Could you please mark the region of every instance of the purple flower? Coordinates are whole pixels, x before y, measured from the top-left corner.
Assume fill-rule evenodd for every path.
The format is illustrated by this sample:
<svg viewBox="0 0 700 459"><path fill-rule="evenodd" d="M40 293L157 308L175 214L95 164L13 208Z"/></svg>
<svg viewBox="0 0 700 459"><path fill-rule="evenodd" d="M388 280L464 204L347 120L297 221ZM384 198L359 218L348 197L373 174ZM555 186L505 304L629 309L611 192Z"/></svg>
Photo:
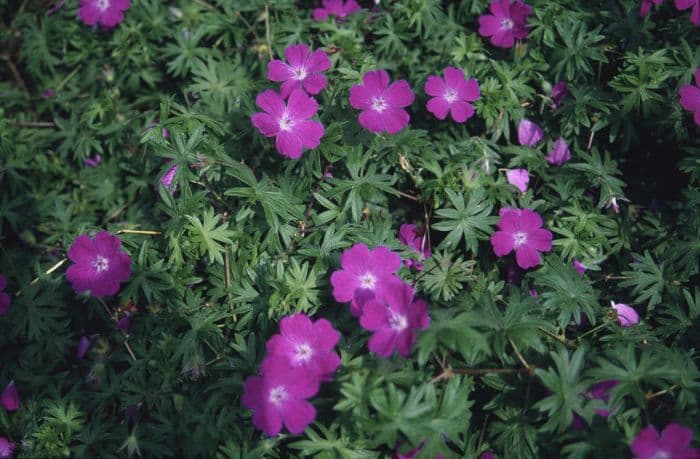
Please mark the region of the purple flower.
<svg viewBox="0 0 700 459"><path fill-rule="evenodd" d="M525 169L511 169L506 171L507 180L510 184L514 186L523 193L527 192L529 181L529 172Z"/></svg>
<svg viewBox="0 0 700 459"><path fill-rule="evenodd" d="M361 126L373 132L378 133L385 131L391 134L397 133L408 125L410 117L407 111L402 108L411 105L414 100L414 95L407 81L399 80L389 85L389 74L384 70L368 71L363 77L363 84L353 86L350 90L349 102L353 108L362 110L358 119Z"/></svg>
<svg viewBox="0 0 700 459"><path fill-rule="evenodd" d="M535 289L530 289L529 292L530 297L534 298L538 298L539 295L537 290Z"/></svg>
<svg viewBox="0 0 700 459"><path fill-rule="evenodd" d="M401 266L401 257L382 245L371 250L364 244L358 243L343 252L340 258L341 270L334 271L330 278L333 289L333 296L337 302L351 302L351 311L353 315L359 316L362 310L363 304L367 301L375 298L380 302L386 293L390 292L403 282L395 274Z"/></svg>
<svg viewBox="0 0 700 459"><path fill-rule="evenodd" d="M323 0L322 3L323 7L314 9L312 14L315 21L326 21L330 15L332 15L339 19L343 19L361 9L356 0Z"/></svg>
<svg viewBox="0 0 700 459"><path fill-rule="evenodd" d="M402 357L408 357L416 338L416 330L426 329L429 325L428 306L427 302L421 299L414 300L414 292L411 286L405 283L388 293L385 297L385 302L371 301L365 304L360 319L361 326L367 330L375 332L369 340L368 348L373 352L382 357L390 357L396 350Z"/></svg>
<svg viewBox="0 0 700 459"><path fill-rule="evenodd" d="M443 72L444 79L434 75L429 76L424 86L425 93L433 97L427 102L426 109L440 120L446 119L448 112L454 121L462 124L474 114L474 109L470 102L477 100L480 96L480 92L477 80L474 78L466 80L463 70L453 67L446 67Z"/></svg>
<svg viewBox="0 0 700 459"><path fill-rule="evenodd" d="M167 140L170 136L170 132L167 128L163 127L161 130L161 134L162 138Z"/></svg>
<svg viewBox="0 0 700 459"><path fill-rule="evenodd" d="M579 275L584 275L587 268L581 261L576 258L572 259L572 264L575 270L577 271Z"/></svg>
<svg viewBox="0 0 700 459"><path fill-rule="evenodd" d="M0 316L5 314L9 307L11 303L11 297L6 293L4 291L7 286L7 282L6 278L2 275L0 275Z"/></svg>
<svg viewBox="0 0 700 459"><path fill-rule="evenodd" d="M494 453L491 451L486 451L480 455L479 459L495 459Z"/></svg>
<svg viewBox="0 0 700 459"><path fill-rule="evenodd" d="M415 459L415 458L420 452L424 446L425 442L425 440L424 440L415 448L411 450L404 454L400 453L398 450L401 445L402 444L397 445L397 450L395 455L395 459Z"/></svg>
<svg viewBox="0 0 700 459"><path fill-rule="evenodd" d="M285 357L270 355L261 363L261 376L251 376L245 381L242 398L242 405L254 411L252 419L254 426L263 431L269 436L276 436L281 430L283 424L291 434L301 434L314 419L316 415L315 408L306 400L316 394L319 388L319 381L307 369L299 367L291 367Z"/></svg>
<svg viewBox="0 0 700 459"><path fill-rule="evenodd" d="M542 261L539 252L549 252L552 247L552 232L542 228L543 222L539 214L530 209L518 209L502 208L499 213L500 218L497 224L498 230L491 237L491 243L495 254L500 257L504 256L515 250L517 264L520 268L525 269L539 265Z"/></svg>
<svg viewBox="0 0 700 459"><path fill-rule="evenodd" d="M554 148L546 158L545 157L546 161L552 165L561 165L567 162L571 157L569 148L564 139L560 137L555 142Z"/></svg>
<svg viewBox="0 0 700 459"><path fill-rule="evenodd" d="M491 14L487 14L479 16L479 34L484 37L491 37L490 41L495 46L505 48L509 48L513 46L516 39L520 40L526 38L528 33L527 20L532 11L531 7L519 0L515 0L512 4L510 0L493 0L490 5Z"/></svg>
<svg viewBox="0 0 700 459"><path fill-rule="evenodd" d="M117 322L116 327L120 330L127 334L129 333L132 325L133 319L133 314L127 311Z"/></svg>
<svg viewBox="0 0 700 459"><path fill-rule="evenodd" d="M0 436L0 459L8 459L12 457L14 453L16 447L15 443L11 442L7 438Z"/></svg>
<svg viewBox="0 0 700 459"><path fill-rule="evenodd" d="M661 4L664 0L642 0L640 7L640 11L639 14L640 16L644 16L648 14L649 13L651 9L652 3L657 5Z"/></svg>
<svg viewBox="0 0 700 459"><path fill-rule="evenodd" d="M88 291L95 297L102 297L116 294L120 288L120 283L129 279L131 272L131 260L128 254L121 251L121 242L119 238L106 231L99 231L93 239L86 235L79 235L68 251L68 258L75 263L66 270L66 276L76 293Z"/></svg>
<svg viewBox="0 0 700 459"><path fill-rule="evenodd" d="M675 0L675 5L676 9L680 10L684 10L692 8L691 15L690 19L692 24L696 25L700 25L700 0Z"/></svg>
<svg viewBox="0 0 700 459"><path fill-rule="evenodd" d="M628 305L624 304L618 304L611 301L611 305L615 310L617 314L617 319L622 327L627 327L635 325L639 322L639 316L637 312L633 308Z"/></svg>
<svg viewBox="0 0 700 459"><path fill-rule="evenodd" d="M632 442L630 448L636 459L695 459L700 458L700 450L689 447L692 440L692 430L676 423L671 423L664 428L663 432L659 435L658 431L651 425L639 432Z"/></svg>
<svg viewBox="0 0 700 459"><path fill-rule="evenodd" d="M329 321L325 319L320 319L313 323L306 315L299 313L283 318L280 323L280 334L275 335L268 340L267 345L268 354L284 357L292 367L302 367L307 369L316 377L322 381L332 381L332 374L339 367L341 362L339 357L333 350L340 338L338 331L334 329Z"/></svg>
<svg viewBox="0 0 700 459"><path fill-rule="evenodd" d="M421 260L431 257L431 252L425 232L425 228L422 227L418 228L412 224L404 224L400 227L399 236L399 241L413 249L417 253L420 255ZM422 263L409 259L408 259L403 262L409 269L414 268L420 272L423 268Z"/></svg>
<svg viewBox="0 0 700 459"><path fill-rule="evenodd" d="M89 157L84 160L84 164L89 167L94 168L98 167L101 163L101 155L98 153L95 154Z"/></svg>
<svg viewBox="0 0 700 459"><path fill-rule="evenodd" d="M551 108L555 110L559 107L563 99L567 96L568 92L568 84L564 81L558 81L552 88L551 93L551 97L552 103Z"/></svg>
<svg viewBox="0 0 700 459"><path fill-rule="evenodd" d="M276 147L279 153L289 158L296 159L300 158L304 148L311 149L316 148L324 134L324 126L319 122L308 119L317 113L318 105L316 101L301 90L296 89L290 94L287 103L275 90L267 90L259 94L256 98L256 103L265 113L258 112L252 115L252 124L266 137L276 137Z"/></svg>
<svg viewBox="0 0 700 459"><path fill-rule="evenodd" d="M130 4L130 0L80 0L80 7L78 11L78 17L87 25L94 26L99 24L108 29L117 25L123 21L124 17L123 12L129 8Z"/></svg>
<svg viewBox="0 0 700 459"><path fill-rule="evenodd" d="M317 94L326 87L326 79L322 73L330 68L331 62L324 50L317 50L312 53L306 44L288 46L285 50L285 57L287 62L275 59L268 63L268 69L267 78L272 81L283 82L281 86L281 96L285 99L296 89L302 89L313 95Z"/></svg>
<svg viewBox="0 0 700 459"><path fill-rule="evenodd" d="M55 94L55 92L53 88L46 88L42 93L42 97L48 99L52 98Z"/></svg>
<svg viewBox="0 0 700 459"><path fill-rule="evenodd" d="M526 146L533 146L542 140L544 133L542 129L535 123L527 119L522 119L519 124L518 131L518 136L519 144Z"/></svg>
<svg viewBox="0 0 700 459"><path fill-rule="evenodd" d="M178 167L177 165L173 165L173 166L169 168L167 172L161 177L160 181L171 193L174 191L173 180L177 171Z"/></svg>
<svg viewBox="0 0 700 459"><path fill-rule="evenodd" d="M89 349L91 345L90 339L86 336L81 336L76 350L76 356L78 360L81 360L85 355Z"/></svg>
<svg viewBox="0 0 700 459"><path fill-rule="evenodd" d="M0 403L7 411L11 412L19 410L20 402L18 392L15 385L14 381L10 381L0 396Z"/></svg>
<svg viewBox="0 0 700 459"><path fill-rule="evenodd" d="M696 125L700 126L700 67L695 70L694 78L696 85L694 86L689 84L682 86L679 93L680 97L680 103L683 108L694 113L694 121Z"/></svg>
<svg viewBox="0 0 700 459"><path fill-rule="evenodd" d="M607 403L611 397L610 392L613 388L619 384L619 381L615 380L604 380L593 385L589 388L586 394L589 398L601 400ZM597 409L596 412L599 416L607 417L610 415L610 411L606 408L601 409Z"/></svg>

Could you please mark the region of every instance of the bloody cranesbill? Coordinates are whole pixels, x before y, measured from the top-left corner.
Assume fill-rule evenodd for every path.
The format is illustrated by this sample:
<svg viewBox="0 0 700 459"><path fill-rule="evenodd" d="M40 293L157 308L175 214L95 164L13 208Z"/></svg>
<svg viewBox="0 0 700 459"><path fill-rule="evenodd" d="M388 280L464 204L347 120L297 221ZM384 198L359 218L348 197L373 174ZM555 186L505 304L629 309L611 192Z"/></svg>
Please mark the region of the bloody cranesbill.
<svg viewBox="0 0 700 459"><path fill-rule="evenodd" d="M520 192L524 193L527 191L529 182L529 173L527 169L511 169L506 171L506 175L508 183L516 187Z"/></svg>
<svg viewBox="0 0 700 459"><path fill-rule="evenodd" d="M333 372L339 367L341 362L339 357L333 350L340 338L339 332L333 328L328 320L322 318L313 323L308 316L300 313L283 318L280 323L280 334L275 335L268 340L267 347L268 354L285 357L292 367L303 367L307 369L316 377L323 381L331 381Z"/></svg>
<svg viewBox="0 0 700 459"><path fill-rule="evenodd" d="M281 431L283 424L291 434L301 434L314 419L316 415L316 409L306 400L318 393L319 381L307 368L290 366L288 360L282 356L270 355L261 363L261 376L250 376L244 383L242 399L242 405L254 411L252 419L254 426L263 431L269 436L275 436Z"/></svg>
<svg viewBox="0 0 700 459"><path fill-rule="evenodd" d="M14 381L10 381L6 387L0 395L0 405L8 411L10 412L17 411L19 408L20 403L18 391L17 390Z"/></svg>
<svg viewBox="0 0 700 459"><path fill-rule="evenodd" d="M675 6L678 10L682 10L691 9L691 23L695 25L700 25L700 0L675 0Z"/></svg>
<svg viewBox="0 0 700 459"><path fill-rule="evenodd" d="M473 78L466 80L463 70L453 67L447 67L443 70L444 78L434 75L430 75L427 80L424 86L425 93L433 97L427 103L427 110L441 120L445 119L449 113L454 121L462 124L474 114L474 107L469 103L477 100L480 96L480 92L477 80Z"/></svg>
<svg viewBox="0 0 700 459"><path fill-rule="evenodd" d="M286 99L294 89L302 89L314 96L326 87L326 79L322 72L330 68L331 63L326 53L322 49L311 52L308 46L303 44L289 46L285 50L286 62L277 59L269 61L267 76L269 80L282 83L280 87L281 96Z"/></svg>
<svg viewBox="0 0 700 459"><path fill-rule="evenodd" d="M644 16L648 14L650 12L652 4L656 4L657 5L661 4L664 0L642 0L640 7L640 13L639 11L640 16Z"/></svg>
<svg viewBox="0 0 700 459"><path fill-rule="evenodd" d="M76 293L80 293L88 291L95 297L101 297L113 295L119 291L120 283L128 280L131 273L131 260L128 254L121 251L121 242L119 238L106 231L99 231L93 239L86 235L78 236L68 251L68 258L75 263L66 270L66 275Z"/></svg>
<svg viewBox="0 0 700 459"><path fill-rule="evenodd" d="M130 0L80 0L80 7L78 11L78 16L83 23L92 26L99 24L106 28L111 28L122 22L124 18L124 12L130 7Z"/></svg>
<svg viewBox="0 0 700 459"><path fill-rule="evenodd" d="M333 289L333 295L337 302L351 302L351 312L356 316L360 315L364 303L369 300L374 299L380 300L386 294L398 287L402 282L395 274L401 266L401 257L383 245L371 250L364 244L358 243L343 252L340 258L341 269L334 272L331 276L331 282Z"/></svg>
<svg viewBox="0 0 700 459"><path fill-rule="evenodd" d="M410 117L407 111L402 108L412 105L414 99L414 95L407 81L399 80L389 85L389 74L384 70L378 70L365 73L362 84L354 85L350 90L349 102L353 108L362 110L359 116L358 121L362 127L376 133L386 132L390 134L397 133L408 125Z"/></svg>
<svg viewBox="0 0 700 459"><path fill-rule="evenodd" d="M559 81L552 87L551 92L551 109L555 110L560 107L562 100L567 96L568 92L568 84L564 81Z"/></svg>
<svg viewBox="0 0 700 459"><path fill-rule="evenodd" d="M404 224L400 227L399 234L399 241L413 249L419 256L421 260L431 257L431 252L424 226L419 228L412 224ZM416 261L412 259L407 259L403 262L409 269L413 268L420 271L424 268L420 261Z"/></svg>
<svg viewBox="0 0 700 459"><path fill-rule="evenodd" d="M7 286L7 281L5 277L0 274L0 315L5 314L11 303L11 299L9 295L4 291Z"/></svg>
<svg viewBox="0 0 700 459"><path fill-rule="evenodd" d="M327 20L329 16L334 16L338 19L343 19L361 9L359 4L354 0L322 0L322 8L315 8L312 13L314 21L323 21Z"/></svg>
<svg viewBox="0 0 700 459"><path fill-rule="evenodd" d="M14 453L16 447L15 443L11 442L7 438L0 436L0 459L8 459L12 457Z"/></svg>
<svg viewBox="0 0 700 459"><path fill-rule="evenodd" d="M322 123L309 119L317 113L318 105L316 101L301 90L293 90L287 102L274 90L267 90L259 94L256 98L256 103L265 113L260 112L253 114L251 119L254 126L266 137L276 137L276 147L279 153L289 158L296 159L301 157L304 148L311 149L316 148L324 134L324 128Z"/></svg>
<svg viewBox="0 0 700 459"><path fill-rule="evenodd" d="M567 162L571 157L569 148L564 139L560 137L556 140L553 148L549 155L545 159L549 164L558 166L563 164Z"/></svg>
<svg viewBox="0 0 700 459"><path fill-rule="evenodd" d="M640 431L632 441L630 448L636 459L696 459L700 458L700 450L690 447L693 435L692 430L676 423L671 423L665 427L661 434L651 425Z"/></svg>
<svg viewBox="0 0 700 459"><path fill-rule="evenodd" d="M384 301L380 302L375 300L367 302L364 306L360 320L361 326L367 330L374 332L367 345L371 351L382 357L390 357L395 351L404 357L408 357L416 340L416 331L426 329L429 325L428 306L427 302L421 299L414 300L414 291L410 285L403 283L400 287L395 288L384 297Z"/></svg>
<svg viewBox="0 0 700 459"><path fill-rule="evenodd" d="M540 126L533 122L527 119L522 119L519 124L518 129L518 140L520 145L527 146L533 146L540 142L544 136L544 132Z"/></svg>
<svg viewBox="0 0 700 459"><path fill-rule="evenodd" d="M694 121L696 125L700 126L700 68L697 68L694 74L695 86L690 84L682 86L679 93L681 106L687 110L694 113Z"/></svg>
<svg viewBox="0 0 700 459"><path fill-rule="evenodd" d="M618 303L614 303L614 301L611 301L611 307L616 310L617 319L619 323L622 327L629 327L635 325L639 322L639 315L635 309L626 304Z"/></svg>
<svg viewBox="0 0 700 459"><path fill-rule="evenodd" d="M505 256L515 249L517 265L524 270L538 265L542 262L539 252L549 252L552 247L552 232L542 228L543 222L539 214L530 209L520 209L502 208L499 213L500 218L497 224L498 230L491 237L491 243L495 254L500 257Z"/></svg>
<svg viewBox="0 0 700 459"><path fill-rule="evenodd" d="M490 40L494 46L505 48L509 48L513 46L516 39L519 40L526 38L528 33L527 19L533 9L528 5L519 0L515 0L512 4L510 0L493 0L489 7L491 14L486 14L479 16L479 34L484 37L491 37Z"/></svg>

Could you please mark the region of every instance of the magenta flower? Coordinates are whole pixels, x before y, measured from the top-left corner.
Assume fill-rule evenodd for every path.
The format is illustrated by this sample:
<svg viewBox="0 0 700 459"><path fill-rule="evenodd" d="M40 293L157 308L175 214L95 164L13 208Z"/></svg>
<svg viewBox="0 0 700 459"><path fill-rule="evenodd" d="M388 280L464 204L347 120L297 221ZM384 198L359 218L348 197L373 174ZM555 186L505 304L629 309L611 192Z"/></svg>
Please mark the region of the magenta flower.
<svg viewBox="0 0 700 459"><path fill-rule="evenodd" d="M517 188L520 192L524 193L527 191L529 182L529 175L528 170L524 169L511 169L506 171L506 176L509 183Z"/></svg>
<svg viewBox="0 0 700 459"><path fill-rule="evenodd" d="M169 168L167 172L161 177L160 182L172 193L174 190L173 181L178 168L177 164Z"/></svg>
<svg viewBox="0 0 700 459"><path fill-rule="evenodd" d="M555 110L560 106L563 99L567 96L568 92L568 84L564 81L558 81L552 88L551 93L551 97L552 103L551 108Z"/></svg>
<svg viewBox="0 0 700 459"><path fill-rule="evenodd" d="M700 67L696 69L694 76L696 86L690 84L682 86L679 93L680 97L680 103L683 108L691 112L694 112L694 121L696 125L700 126Z"/></svg>
<svg viewBox="0 0 700 459"><path fill-rule="evenodd" d="M89 349L91 345L90 339L86 336L81 336L76 350L76 356L78 360L81 360L85 355Z"/></svg>
<svg viewBox="0 0 700 459"><path fill-rule="evenodd" d="M99 231L93 240L86 235L78 236L68 251L68 258L75 263L66 270L66 275L76 293L89 291L94 297L102 297L116 294L120 288L120 283L129 279L131 272L131 260L128 254L121 251L121 242L119 238L106 231Z"/></svg>
<svg viewBox="0 0 700 459"><path fill-rule="evenodd" d="M578 273L580 275L584 275L587 268L581 261L576 258L572 259L572 264L574 268Z"/></svg>
<svg viewBox="0 0 700 459"><path fill-rule="evenodd" d="M671 423L664 428L663 432L659 435L658 431L651 425L639 432L632 442L630 448L636 459L695 459L700 458L700 450L690 447L692 439L692 430L676 423Z"/></svg>
<svg viewBox="0 0 700 459"><path fill-rule="evenodd" d="M640 16L644 16L648 14L649 13L651 9L652 3L657 5L661 4L664 0L642 0L640 7L640 11L639 14Z"/></svg>
<svg viewBox="0 0 700 459"><path fill-rule="evenodd" d="M429 76L424 86L425 93L433 97L427 102L426 109L440 120L444 120L449 112L454 122L463 123L474 115L474 109L470 102L477 100L480 96L480 92L477 80L474 78L467 80L462 70L454 67L446 67L443 72L444 74L444 79L434 75Z"/></svg>
<svg viewBox="0 0 700 459"><path fill-rule="evenodd" d="M544 135L544 131L535 123L527 119L522 119L519 124L518 131L518 139L520 145L529 146L533 146L542 140Z"/></svg>
<svg viewBox="0 0 700 459"><path fill-rule="evenodd" d="M316 409L306 400L318 393L319 383L317 378L305 368L290 366L287 359L281 356L269 355L261 365L261 376L251 376L245 381L242 398L242 405L254 411L252 419L254 426L263 431L269 436L275 436L281 431L283 424L291 434L301 434L314 419L316 415Z"/></svg>
<svg viewBox="0 0 700 459"><path fill-rule="evenodd" d="M14 453L16 447L15 443L11 442L7 438L0 436L0 459L8 459L12 457Z"/></svg>
<svg viewBox="0 0 700 459"><path fill-rule="evenodd" d="M586 393L586 396L593 399L601 400L606 403L609 401L611 396L610 391L620 383L616 380L604 380L591 386ZM597 414L603 417L608 417L610 414L610 410L606 408L599 409L595 409Z"/></svg>
<svg viewBox="0 0 700 459"><path fill-rule="evenodd" d="M389 74L384 70L368 71L363 77L363 84L353 86L350 91L349 102L353 108L362 110L358 119L361 126L373 132L378 133L385 131L391 134L397 133L408 125L410 117L407 111L402 108L412 105L414 99L414 95L408 83L404 80L399 80L389 85Z"/></svg>
<svg viewBox="0 0 700 459"><path fill-rule="evenodd" d="M123 332L127 334L130 332L133 320L133 315L130 311L126 311L121 318L117 320L116 327Z"/></svg>
<svg viewBox="0 0 700 459"><path fill-rule="evenodd" d="M567 162L571 157L569 148L564 139L560 137L555 142L554 148L546 158L545 157L546 161L552 165L561 165Z"/></svg>
<svg viewBox="0 0 700 459"><path fill-rule="evenodd" d="M52 98L55 94L55 90L52 88L46 88L42 93L42 97L48 99Z"/></svg>
<svg viewBox="0 0 700 459"><path fill-rule="evenodd" d="M542 228L543 222L539 214L530 209L518 209L502 208L499 213L500 218L497 224L498 230L491 237L491 243L495 254L500 257L504 256L515 250L517 265L524 270L538 265L542 262L539 252L549 252L552 247L552 232Z"/></svg>
<svg viewBox="0 0 700 459"><path fill-rule="evenodd" d="M368 348L373 352L382 357L390 357L396 350L402 357L408 357L416 340L416 330L423 330L429 326L428 305L423 299L414 300L414 292L411 286L405 283L396 288L385 296L385 302L371 301L365 304L360 319L361 326L367 330L375 332L369 340Z"/></svg>
<svg viewBox="0 0 700 459"><path fill-rule="evenodd" d="M526 38L528 33L527 20L532 11L531 7L520 0L515 0L512 4L510 0L493 0L489 6L491 13L479 16L479 34L484 37L491 37L490 40L494 46L505 48L509 48L513 46L516 39L520 40Z"/></svg>
<svg viewBox="0 0 700 459"><path fill-rule="evenodd" d="M11 303L11 297L6 293L4 291L7 286L7 282L6 278L2 275L0 275L0 316L5 314L9 307Z"/></svg>
<svg viewBox="0 0 700 459"><path fill-rule="evenodd" d="M283 318L280 323L280 334L275 335L268 340L267 345L268 354L285 357L292 367L303 367L307 369L316 377L323 381L332 381L332 374L339 367L341 362L339 357L333 350L340 338L339 332L333 328L330 322L325 319L320 319L313 323L306 315L299 313Z"/></svg>
<svg viewBox="0 0 700 459"><path fill-rule="evenodd" d="M99 24L108 29L117 25L123 21L124 17L123 12L129 8L130 4L130 0L80 0L80 7L78 11L78 16L85 25L95 26Z"/></svg>
<svg viewBox="0 0 700 459"><path fill-rule="evenodd" d="M420 255L421 260L431 257L431 252L425 232L425 228L422 227L418 228L412 224L404 224L400 227L399 236L399 241L413 249L412 250ZM403 262L409 269L414 268L420 272L423 268L422 263L411 259L408 259Z"/></svg>
<svg viewBox="0 0 700 459"><path fill-rule="evenodd" d="M98 153L97 153L89 157L85 158L84 163L87 166L91 168L95 168L99 166L101 163L102 159L100 154Z"/></svg>
<svg viewBox="0 0 700 459"><path fill-rule="evenodd" d="M10 381L0 396L0 403L7 411L11 412L19 410L20 402L18 392L15 385L14 381Z"/></svg>
<svg viewBox="0 0 700 459"><path fill-rule="evenodd" d="M343 252L340 258L341 269L332 273L331 280L335 300L339 302L351 302L351 314L359 316L366 301L374 299L380 301L388 293L397 288L402 282L395 274L401 266L401 257L382 245L371 250L364 244L358 243Z"/></svg>
<svg viewBox="0 0 700 459"><path fill-rule="evenodd" d="M625 304L618 304L611 301L611 305L615 310L617 314L617 319L622 327L627 327L635 325L639 322L639 316L635 309Z"/></svg>
<svg viewBox="0 0 700 459"><path fill-rule="evenodd" d="M276 147L279 153L289 158L296 159L300 158L304 148L311 149L316 148L324 134L324 127L320 122L308 119L316 114L318 107L316 100L299 90L293 90L286 104L283 98L273 90L266 90L256 96L256 103L266 113L254 113L251 118L254 126L266 137L276 137Z"/></svg>
<svg viewBox="0 0 700 459"><path fill-rule="evenodd" d="M494 453L491 451L486 451L480 455L479 459L495 459Z"/></svg>
<svg viewBox="0 0 700 459"><path fill-rule="evenodd" d="M268 69L267 78L272 81L283 82L280 88L281 96L285 99L296 89L302 89L313 95L317 94L326 87L326 79L322 73L330 68L331 62L324 50L317 50L312 53L306 44L288 46L285 50L285 57L287 62L275 59L268 63Z"/></svg>
<svg viewBox="0 0 700 459"><path fill-rule="evenodd" d="M343 19L352 14L360 10L360 7L356 0L323 0L322 3L323 7L314 9L312 14L315 21L326 21L330 15L334 16L339 19Z"/></svg>
<svg viewBox="0 0 700 459"><path fill-rule="evenodd" d="M700 25L700 0L675 0L675 5L676 9L680 10L684 10L692 8L691 13L691 23L697 26Z"/></svg>

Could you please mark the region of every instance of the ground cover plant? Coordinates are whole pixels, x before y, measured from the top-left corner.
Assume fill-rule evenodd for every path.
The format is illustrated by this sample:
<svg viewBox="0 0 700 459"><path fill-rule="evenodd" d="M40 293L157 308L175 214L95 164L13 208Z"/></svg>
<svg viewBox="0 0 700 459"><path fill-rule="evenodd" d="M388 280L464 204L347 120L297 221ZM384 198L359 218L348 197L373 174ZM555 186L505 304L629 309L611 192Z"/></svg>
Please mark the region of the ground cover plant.
<svg viewBox="0 0 700 459"><path fill-rule="evenodd" d="M696 0L408 0L400 1L128 0L0 1L0 417L0 458L104 457L531 458L700 458L700 356L700 2Z"/></svg>

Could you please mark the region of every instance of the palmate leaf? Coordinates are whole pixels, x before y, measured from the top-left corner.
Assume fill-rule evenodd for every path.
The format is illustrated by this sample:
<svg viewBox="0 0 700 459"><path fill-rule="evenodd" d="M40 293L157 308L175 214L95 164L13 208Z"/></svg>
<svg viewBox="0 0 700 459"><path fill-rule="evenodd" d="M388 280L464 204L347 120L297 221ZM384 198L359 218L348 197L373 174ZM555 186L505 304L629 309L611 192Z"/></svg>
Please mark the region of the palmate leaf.
<svg viewBox="0 0 700 459"><path fill-rule="evenodd" d="M622 274L630 279L620 281L620 287L633 287L632 294L636 295L635 299L635 303L647 303L648 311L653 311L654 307L661 302L661 298L666 285L665 272L665 262L657 264L654 260L649 252L645 251L644 255L636 254L632 254L636 261L629 264L633 271L624 271Z"/></svg>
<svg viewBox="0 0 700 459"><path fill-rule="evenodd" d="M199 249L201 254L206 252L211 261L215 261L220 264L224 264L223 253L227 249L223 246L232 244L230 237L236 233L228 229L228 222L220 225L221 215L215 215L214 210L211 208L205 211L201 220L195 216L185 215L189 223L186 227L190 235L192 242L199 245Z"/></svg>
<svg viewBox="0 0 700 459"><path fill-rule="evenodd" d="M490 216L493 206L485 197L485 193L480 189L474 189L469 195L468 200L465 204L465 195L446 190L450 202L454 208L440 209L434 213L442 220L432 226L434 230L449 232L445 239L439 245L446 249L454 249L463 237L467 248L477 255L478 249L478 240L488 238L492 232L492 227L498 219L494 216Z"/></svg>

